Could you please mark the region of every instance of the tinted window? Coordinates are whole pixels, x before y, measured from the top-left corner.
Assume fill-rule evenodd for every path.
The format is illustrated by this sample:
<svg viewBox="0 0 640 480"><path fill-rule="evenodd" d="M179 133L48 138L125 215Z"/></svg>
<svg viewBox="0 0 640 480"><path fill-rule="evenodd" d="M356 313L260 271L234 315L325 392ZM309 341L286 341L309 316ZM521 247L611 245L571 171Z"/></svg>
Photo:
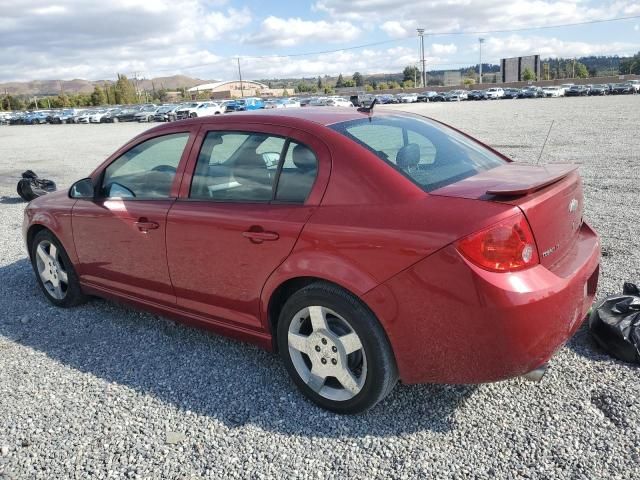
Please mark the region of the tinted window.
<svg viewBox="0 0 640 480"><path fill-rule="evenodd" d="M177 133L154 138L137 145L118 158L106 168L102 185L102 193L103 197L120 198L159 199L169 197L172 184L183 152L189 137L189 133Z"/></svg>
<svg viewBox="0 0 640 480"><path fill-rule="evenodd" d="M240 201L270 201L273 196L273 188L279 160L285 143L284 138L258 133L220 132L209 132L204 141L198 159L192 182L190 197L197 199Z"/></svg>
<svg viewBox="0 0 640 480"><path fill-rule="evenodd" d="M310 192L315 180L317 172L317 160L315 155L307 146L290 141L281 170L275 199L278 201L289 202L304 203Z"/></svg>
<svg viewBox="0 0 640 480"><path fill-rule="evenodd" d="M419 117L384 116L366 118L335 124L330 127L363 146L400 171L426 191L431 191L504 164L504 160L478 143L453 130Z"/></svg>

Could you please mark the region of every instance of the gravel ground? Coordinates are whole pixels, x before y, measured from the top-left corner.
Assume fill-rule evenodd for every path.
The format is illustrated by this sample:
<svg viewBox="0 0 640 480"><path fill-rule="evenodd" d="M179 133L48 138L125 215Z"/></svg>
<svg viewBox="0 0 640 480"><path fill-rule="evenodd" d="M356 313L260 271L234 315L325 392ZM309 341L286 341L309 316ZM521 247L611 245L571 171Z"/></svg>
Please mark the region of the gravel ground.
<svg viewBox="0 0 640 480"><path fill-rule="evenodd" d="M25 255L20 232L23 204L16 199L15 184L20 172L28 168L55 179L62 189L87 172L146 124L0 127L0 352L0 478L458 478L640 479L640 369L615 361L596 349L584 327L558 355L542 384L532 384L519 379L478 386L399 386L385 402L363 416L343 417L319 410L295 391L277 357L256 348L100 300L70 311L51 308L38 290ZM632 231L640 205L638 190L640 96L408 105L403 109L422 112L467 131L519 161L535 162L552 119L555 123L541 161L580 163L586 191L586 216L603 237L604 254L598 298L620 291L624 280L640 281L640 254Z"/></svg>

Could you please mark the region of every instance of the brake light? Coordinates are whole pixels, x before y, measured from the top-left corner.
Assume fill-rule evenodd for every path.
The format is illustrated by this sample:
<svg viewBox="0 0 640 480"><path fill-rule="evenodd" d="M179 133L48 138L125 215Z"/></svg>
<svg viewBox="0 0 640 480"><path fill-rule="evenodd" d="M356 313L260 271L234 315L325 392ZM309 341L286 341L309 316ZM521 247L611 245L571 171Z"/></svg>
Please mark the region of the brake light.
<svg viewBox="0 0 640 480"><path fill-rule="evenodd" d="M487 270L497 272L511 272L526 269L539 263L539 257L532 231L524 215L521 213L504 221L468 236L458 242L457 248L466 258L478 266Z"/></svg>

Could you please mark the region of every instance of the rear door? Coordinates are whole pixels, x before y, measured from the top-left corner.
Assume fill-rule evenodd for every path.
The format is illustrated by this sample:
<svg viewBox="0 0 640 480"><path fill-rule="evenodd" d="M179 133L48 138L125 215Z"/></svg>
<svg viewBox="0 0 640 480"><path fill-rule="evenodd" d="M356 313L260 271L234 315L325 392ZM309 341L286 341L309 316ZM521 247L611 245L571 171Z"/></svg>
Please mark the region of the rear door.
<svg viewBox="0 0 640 480"><path fill-rule="evenodd" d="M79 200L75 203L72 214L73 234L79 262L79 273L82 281L125 295L129 294L144 300L166 304L176 304L167 266L165 237L167 212L175 200L189 149L195 137L187 130L175 130L164 135L144 138L115 158L104 170L100 179L99 193L95 200Z"/></svg>
<svg viewBox="0 0 640 480"><path fill-rule="evenodd" d="M228 124L224 127L203 128L184 177L179 198L169 211L167 222L167 250L170 273L177 297L177 303L185 309L212 319L226 321L239 326L261 329L259 296L267 278L286 258L292 250L305 223L320 200L326 184L330 162L328 149L311 135L283 127L240 124Z"/></svg>

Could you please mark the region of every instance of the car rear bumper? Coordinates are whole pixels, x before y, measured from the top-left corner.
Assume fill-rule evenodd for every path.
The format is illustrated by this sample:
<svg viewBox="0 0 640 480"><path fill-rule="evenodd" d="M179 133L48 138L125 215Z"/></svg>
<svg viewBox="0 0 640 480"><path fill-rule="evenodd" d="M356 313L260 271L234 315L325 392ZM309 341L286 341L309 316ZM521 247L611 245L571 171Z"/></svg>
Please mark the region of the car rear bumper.
<svg viewBox="0 0 640 480"><path fill-rule="evenodd" d="M600 249L599 239L590 226L583 224L573 250L549 270L541 265L523 271L505 274L489 272L470 263L459 254L453 245L446 247L367 293L363 298L384 325L395 354L401 378L405 383L480 383L496 381L525 374L545 363L569 339L581 324L594 299L598 280Z"/></svg>

